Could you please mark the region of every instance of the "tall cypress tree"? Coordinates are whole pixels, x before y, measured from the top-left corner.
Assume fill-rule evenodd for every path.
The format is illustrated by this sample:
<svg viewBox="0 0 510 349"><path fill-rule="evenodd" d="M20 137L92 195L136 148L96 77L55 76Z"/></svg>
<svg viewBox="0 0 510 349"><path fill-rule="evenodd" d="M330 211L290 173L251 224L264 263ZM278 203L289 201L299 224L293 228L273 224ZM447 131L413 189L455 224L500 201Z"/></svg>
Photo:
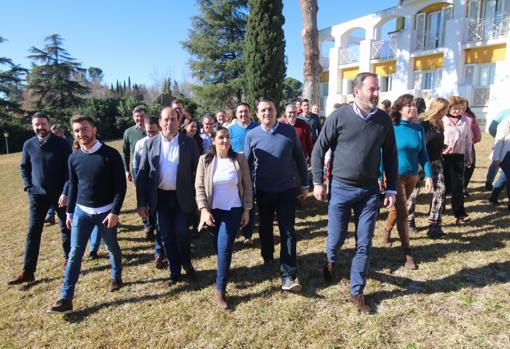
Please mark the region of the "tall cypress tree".
<svg viewBox="0 0 510 349"><path fill-rule="evenodd" d="M260 96L272 97L275 101L277 107L282 96L283 84L286 69L285 62L285 41L283 29L283 25L285 20L282 14L283 5L281 0L249 0L250 15L248 19L244 50L245 68L246 95L248 103L252 106L256 98Z"/></svg>
<svg viewBox="0 0 510 349"><path fill-rule="evenodd" d="M189 39L181 43L191 56L189 63L193 77L201 83L192 87L192 91L201 105L210 108L216 108L240 102L242 98L244 88L242 78L243 73L242 52L247 16L247 0L197 0L200 7L200 15L192 17L192 28L189 33Z"/></svg>

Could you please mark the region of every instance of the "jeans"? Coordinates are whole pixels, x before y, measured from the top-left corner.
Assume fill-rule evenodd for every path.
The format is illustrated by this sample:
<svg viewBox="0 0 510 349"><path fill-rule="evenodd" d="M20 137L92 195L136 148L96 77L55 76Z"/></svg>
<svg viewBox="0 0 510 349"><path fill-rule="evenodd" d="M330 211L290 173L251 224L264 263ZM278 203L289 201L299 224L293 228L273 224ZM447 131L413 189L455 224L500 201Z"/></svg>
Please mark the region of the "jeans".
<svg viewBox="0 0 510 349"><path fill-rule="evenodd" d="M86 248L87 243L91 236L92 232L96 226L99 232L106 244L110 255L110 260L112 268L112 279L120 279L122 275L122 254L117 239L117 227L107 228L102 222L110 212L109 211L99 214L90 214L86 213L76 206L72 219L71 238L71 249L64 276L64 282L61 291L61 299L72 299L74 295L75 286L78 280L81 268L82 258Z"/></svg>
<svg viewBox="0 0 510 349"><path fill-rule="evenodd" d="M282 281L289 279L295 280L297 271L296 260L296 241L294 225L295 219L295 188L290 189L282 192L265 192L258 190L256 193L256 197L259 215L259 233L261 244L261 254L265 262L273 260L274 248L273 223L275 213L276 213L280 234L280 242L281 246L280 257L280 270Z"/></svg>
<svg viewBox="0 0 510 349"><path fill-rule="evenodd" d="M362 294L365 287L375 226L377 216L380 193L378 183L375 183L367 188L362 188L349 185L336 180L332 180L331 184L328 214L327 258L330 263L335 263L337 248L343 244L348 234L348 224L352 208L354 210L355 222L356 251L352 261L350 277L350 285L351 293L355 295Z"/></svg>
<svg viewBox="0 0 510 349"><path fill-rule="evenodd" d="M44 223L46 215L50 206L56 207L56 212L58 217L61 233L61 240L64 253L64 258L68 258L70 247L70 232L65 225L66 217L65 208L58 207L57 201L52 202L48 196L44 195L35 195L29 194L29 221L28 223L29 227L26 239L24 258L24 263L23 272L35 273L36 269Z"/></svg>
<svg viewBox="0 0 510 349"><path fill-rule="evenodd" d="M216 209L211 210L216 226L210 228L214 236L215 244L217 252L217 264L216 287L217 291L225 291L227 282L228 280L234 241L240 227L243 211L243 207L235 207L228 211L224 210Z"/></svg>
<svg viewBox="0 0 510 349"><path fill-rule="evenodd" d="M163 248L169 262L170 276L173 279L179 279L181 274L182 267L191 267L191 235L188 229L190 215L182 210L178 203L176 191L170 191L158 190L157 219L159 226Z"/></svg>
<svg viewBox="0 0 510 349"><path fill-rule="evenodd" d="M46 217L49 218L54 218L55 216L55 206L51 205L48 210Z"/></svg>
<svg viewBox="0 0 510 349"><path fill-rule="evenodd" d="M97 226L95 226L91 234L90 240L90 244L89 253L95 252L96 254L98 251L100 246L101 240L101 235L99 231L99 227Z"/></svg>
<svg viewBox="0 0 510 349"><path fill-rule="evenodd" d="M486 179L486 183L488 183L492 184L498 172L499 168L499 166L491 162L491 163L488 168Z"/></svg>
<svg viewBox="0 0 510 349"><path fill-rule="evenodd" d="M452 209L455 217L459 218L467 216L464 205L464 154L448 154L444 156L444 171L446 190L447 193L451 193L451 199Z"/></svg>

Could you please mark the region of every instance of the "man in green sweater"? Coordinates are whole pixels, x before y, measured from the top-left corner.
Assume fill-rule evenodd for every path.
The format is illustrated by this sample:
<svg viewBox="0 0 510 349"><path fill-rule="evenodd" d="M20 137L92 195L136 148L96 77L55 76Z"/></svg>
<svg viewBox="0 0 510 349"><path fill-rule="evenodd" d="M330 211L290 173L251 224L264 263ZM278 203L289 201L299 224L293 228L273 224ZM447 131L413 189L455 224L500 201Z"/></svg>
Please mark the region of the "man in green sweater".
<svg viewBox="0 0 510 349"><path fill-rule="evenodd" d="M144 123L147 111L145 106L141 105L137 105L133 110L132 114L135 125L132 126L125 130L123 137L123 158L126 180L132 182L136 174L131 172L131 165L136 143L142 138L146 137L146 133ZM144 226L144 231L148 240L154 240L154 225L146 219L142 219Z"/></svg>

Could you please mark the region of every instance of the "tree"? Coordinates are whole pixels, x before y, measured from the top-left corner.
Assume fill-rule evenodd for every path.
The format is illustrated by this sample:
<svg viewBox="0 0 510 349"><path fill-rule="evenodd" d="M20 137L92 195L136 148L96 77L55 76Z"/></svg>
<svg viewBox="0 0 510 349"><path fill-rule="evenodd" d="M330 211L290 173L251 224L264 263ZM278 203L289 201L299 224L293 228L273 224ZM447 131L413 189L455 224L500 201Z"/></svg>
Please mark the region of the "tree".
<svg viewBox="0 0 510 349"><path fill-rule="evenodd" d="M96 84L100 84L104 76L103 70L97 67L89 67L87 71L88 71L88 75L92 83Z"/></svg>
<svg viewBox="0 0 510 349"><path fill-rule="evenodd" d="M300 81L295 79L291 77L285 77L283 85L282 98L280 106L283 110L286 104L292 103L300 96L301 96L303 85Z"/></svg>
<svg viewBox="0 0 510 349"><path fill-rule="evenodd" d="M243 83L242 78L243 72L242 51L246 25L247 11L247 0L198 0L201 15L192 17L192 28L189 33L189 38L181 44L192 56L189 62L192 76L200 83L192 86L192 90L199 103L210 108L224 107L226 105L240 102L243 95ZM174 95L178 94L174 90Z"/></svg>
<svg viewBox="0 0 510 349"><path fill-rule="evenodd" d="M249 0L250 9L245 40L244 58L245 62L246 100L252 105L257 97L262 96L272 97L275 101L275 105L278 106L281 99L284 79L286 69L284 52L285 48L285 42L283 29L284 19L282 12L283 5L281 0Z"/></svg>
<svg viewBox="0 0 510 349"><path fill-rule="evenodd" d="M299 0L302 14L303 26L301 35L303 40L304 48L304 72L303 97L309 99L312 104L319 104L320 92L320 75L321 71L319 47L318 40L317 17L318 7L317 0Z"/></svg>
<svg viewBox="0 0 510 349"><path fill-rule="evenodd" d="M6 57L0 57L0 117L4 119L10 117L12 113L22 112L19 103L22 93L22 86L23 76L26 72L26 70L20 66L13 63L12 60ZM0 38L0 43L6 40L1 37ZM6 69L1 69L3 66Z"/></svg>
<svg viewBox="0 0 510 349"><path fill-rule="evenodd" d="M45 38L46 44L43 49L33 47L29 50L32 54L28 57L33 60L31 72L29 73L28 86L27 86L31 93L36 99L35 107L42 110L48 111L54 115L59 114L61 118L64 109L78 105L81 101L81 96L87 93L89 90L82 82L86 72L81 66L62 46L63 39L57 34L54 34Z"/></svg>

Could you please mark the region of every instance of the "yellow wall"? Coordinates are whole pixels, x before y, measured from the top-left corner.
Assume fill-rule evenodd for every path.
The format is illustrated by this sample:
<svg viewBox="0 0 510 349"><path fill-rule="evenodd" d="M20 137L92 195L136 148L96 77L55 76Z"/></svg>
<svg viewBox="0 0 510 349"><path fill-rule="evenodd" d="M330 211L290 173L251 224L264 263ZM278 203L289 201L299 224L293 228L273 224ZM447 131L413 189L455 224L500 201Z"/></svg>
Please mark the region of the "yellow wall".
<svg viewBox="0 0 510 349"><path fill-rule="evenodd" d="M442 53L438 54L431 55L418 57L414 57L414 70L417 71L422 71L435 70L439 68L442 68L444 64L444 58Z"/></svg>
<svg viewBox="0 0 510 349"><path fill-rule="evenodd" d="M396 71L396 61L389 61L387 62L377 63L373 65L374 67L374 73L380 76L388 76L394 74Z"/></svg>
<svg viewBox="0 0 510 349"><path fill-rule="evenodd" d="M494 63L498 61L505 60L506 47L505 43L501 45L490 46L468 49L465 50L465 64L473 64Z"/></svg>
<svg viewBox="0 0 510 349"><path fill-rule="evenodd" d="M322 83L329 82L329 72L321 72L320 77L320 82Z"/></svg>
<svg viewBox="0 0 510 349"><path fill-rule="evenodd" d="M342 79L347 80L353 80L355 77L359 72L359 67L354 67L352 68L347 68L342 70Z"/></svg>

